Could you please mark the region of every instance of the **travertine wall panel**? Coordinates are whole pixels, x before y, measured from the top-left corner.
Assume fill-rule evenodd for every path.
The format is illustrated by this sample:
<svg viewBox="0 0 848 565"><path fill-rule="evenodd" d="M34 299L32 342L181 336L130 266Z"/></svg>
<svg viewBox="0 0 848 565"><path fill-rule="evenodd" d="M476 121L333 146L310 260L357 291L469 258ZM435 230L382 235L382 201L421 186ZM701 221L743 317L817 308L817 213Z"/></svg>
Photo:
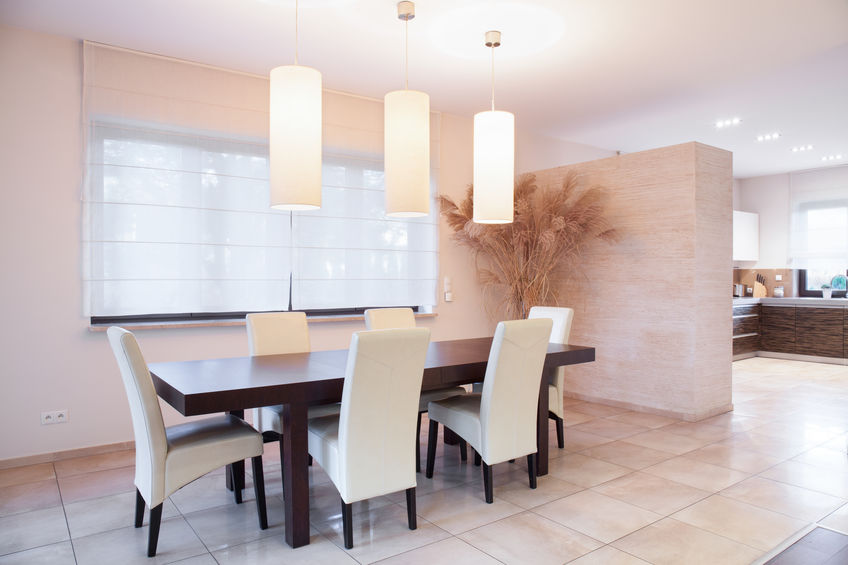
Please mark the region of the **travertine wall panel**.
<svg viewBox="0 0 848 565"><path fill-rule="evenodd" d="M560 184L568 171L577 171L589 183L597 183L607 188L606 214L621 236L616 244L593 243L586 247L579 272L564 287L560 303L576 308L571 342L596 346L596 363L568 369L567 391L574 396L695 420L731 409L731 293L727 290L732 278L732 169L730 152L695 143L691 143L536 172L540 184Z"/></svg>

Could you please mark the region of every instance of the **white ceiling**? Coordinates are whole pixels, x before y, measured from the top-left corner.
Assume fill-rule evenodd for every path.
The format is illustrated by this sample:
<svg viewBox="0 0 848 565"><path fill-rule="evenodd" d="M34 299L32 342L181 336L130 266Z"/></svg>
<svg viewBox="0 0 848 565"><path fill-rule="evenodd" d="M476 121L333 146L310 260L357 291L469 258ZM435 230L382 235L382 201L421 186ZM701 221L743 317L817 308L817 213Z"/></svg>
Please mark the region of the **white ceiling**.
<svg viewBox="0 0 848 565"><path fill-rule="evenodd" d="M823 155L840 154L848 160L848 0L417 0L415 19L409 23L409 87L429 92L433 109L468 117L489 107L490 50L482 45L486 29L501 29L504 44L495 51L496 106L514 112L519 128L624 153L695 140L734 152L734 175L739 178L838 164L820 161ZM156 53L264 75L274 66L294 62L294 0L0 0L0 23ZM396 0L300 0L300 63L320 69L325 87L377 98L403 85L403 23L396 19ZM717 131L715 120L740 117L741 125ZM777 141L757 143L756 136L775 131L782 133ZM813 144L813 151L792 153L792 146Z"/></svg>

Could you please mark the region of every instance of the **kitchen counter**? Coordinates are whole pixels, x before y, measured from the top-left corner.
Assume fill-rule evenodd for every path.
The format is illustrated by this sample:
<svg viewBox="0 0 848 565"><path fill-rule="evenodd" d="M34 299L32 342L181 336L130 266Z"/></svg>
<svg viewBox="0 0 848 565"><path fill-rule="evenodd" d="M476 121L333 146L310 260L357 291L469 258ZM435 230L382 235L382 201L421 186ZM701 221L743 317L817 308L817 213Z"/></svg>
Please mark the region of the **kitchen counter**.
<svg viewBox="0 0 848 565"><path fill-rule="evenodd" d="M831 307L848 307L848 299L844 298L835 298L827 299L811 297L797 297L779 298L769 297L757 298L746 297L742 298L733 298L733 306L740 306L758 304L773 306Z"/></svg>

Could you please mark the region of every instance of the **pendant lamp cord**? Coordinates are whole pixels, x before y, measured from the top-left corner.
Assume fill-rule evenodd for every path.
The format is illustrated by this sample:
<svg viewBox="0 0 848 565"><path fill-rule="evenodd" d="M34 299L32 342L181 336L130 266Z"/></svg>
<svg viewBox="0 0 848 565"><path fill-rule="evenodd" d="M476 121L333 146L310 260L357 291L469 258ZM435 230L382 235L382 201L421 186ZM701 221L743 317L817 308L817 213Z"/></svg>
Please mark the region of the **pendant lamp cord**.
<svg viewBox="0 0 848 565"><path fill-rule="evenodd" d="M494 50L495 52L494 45L491 49L492 54L491 61L491 110L494 111L495 109L495 99L494 95L495 89L495 84L494 61Z"/></svg>
<svg viewBox="0 0 848 565"><path fill-rule="evenodd" d="M298 1L296 0L295 5L295 65L299 64L298 63L298 44L299 40L298 31Z"/></svg>
<svg viewBox="0 0 848 565"><path fill-rule="evenodd" d="M405 89L408 90L408 31L409 19L406 19L405 22Z"/></svg>

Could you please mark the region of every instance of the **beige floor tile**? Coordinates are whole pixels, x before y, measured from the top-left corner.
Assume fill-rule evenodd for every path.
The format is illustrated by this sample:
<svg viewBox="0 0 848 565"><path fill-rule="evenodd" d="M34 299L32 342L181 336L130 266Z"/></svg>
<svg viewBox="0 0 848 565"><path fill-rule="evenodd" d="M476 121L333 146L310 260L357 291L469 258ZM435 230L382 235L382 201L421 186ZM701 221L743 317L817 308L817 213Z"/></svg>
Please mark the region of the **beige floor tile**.
<svg viewBox="0 0 848 565"><path fill-rule="evenodd" d="M339 491L333 483L325 483L320 485L310 485L309 493L310 521L317 523L340 518L340 498ZM394 504L391 499L385 496L381 496L353 503L352 510L353 515L363 512L367 512L383 506ZM399 493L405 508L405 490Z"/></svg>
<svg viewBox="0 0 848 565"><path fill-rule="evenodd" d="M793 460L817 466L825 467L837 470L848 471L848 451L839 451L832 449L821 447L817 447L793 457Z"/></svg>
<svg viewBox="0 0 848 565"><path fill-rule="evenodd" d="M748 430L763 425L766 420L749 416L743 416L732 411L699 421L700 423L723 428L735 433L736 432Z"/></svg>
<svg viewBox="0 0 848 565"><path fill-rule="evenodd" d="M353 548L346 553L360 563L370 563L384 559L449 538L450 534L419 515L416 530L409 530L406 510L397 504L383 507L355 516L353 520ZM340 518L320 525L321 533L339 547L343 547L342 523Z"/></svg>
<svg viewBox="0 0 848 565"><path fill-rule="evenodd" d="M58 543L39 547L3 556L0 556L0 565L34 565L39 564L48 565L76 565L73 549L71 542L66 541Z"/></svg>
<svg viewBox="0 0 848 565"><path fill-rule="evenodd" d="M761 550L766 551L774 547L797 531L806 526L807 522L793 518L720 495L714 495L672 515L672 518Z"/></svg>
<svg viewBox="0 0 848 565"><path fill-rule="evenodd" d="M576 430L573 427L565 429L564 447L566 451L574 452L613 441L612 439L594 434L583 432Z"/></svg>
<svg viewBox="0 0 848 565"><path fill-rule="evenodd" d="M209 553L205 553L200 555L181 560L173 564L175 565L218 565L218 563L213 556Z"/></svg>
<svg viewBox="0 0 848 565"><path fill-rule="evenodd" d="M265 530L260 529L255 501L246 501L241 504L232 504L195 512L184 516L191 527L209 551L215 551L270 536L283 536L284 510L282 500L277 497L269 497L266 501L266 505L269 527Z"/></svg>
<svg viewBox="0 0 848 565"><path fill-rule="evenodd" d="M117 493L135 491L134 481L135 471L134 467L121 467L123 468L88 473L57 479L64 504L92 498L96 498Z"/></svg>
<svg viewBox="0 0 848 565"><path fill-rule="evenodd" d="M65 477L98 471L113 469L135 465L135 454L134 450L124 450L97 455L70 459L54 462L55 472L57 477Z"/></svg>
<svg viewBox="0 0 848 565"><path fill-rule="evenodd" d="M639 557L655 565L748 565L761 555L761 551L726 538L667 517L615 542L613 546L628 553Z"/></svg>
<svg viewBox="0 0 848 565"><path fill-rule="evenodd" d="M830 468L811 465L797 461L790 460L777 465L760 474L762 477L798 486L830 495L848 499L848 471L837 470Z"/></svg>
<svg viewBox="0 0 848 565"><path fill-rule="evenodd" d="M287 545L283 536L278 535L267 537L247 543L226 548L213 552L214 562L223 565L240 565L244 564L257 565L277 565L281 564L292 565L354 565L358 563L342 549L320 534L315 534L310 537L309 545L294 549Z"/></svg>
<svg viewBox="0 0 848 565"><path fill-rule="evenodd" d="M455 535L470 530L523 511L521 507L502 499L495 497L493 504L487 504L484 499L483 489L473 485L468 485L439 491L426 495L417 497L417 513L437 526Z"/></svg>
<svg viewBox="0 0 848 565"><path fill-rule="evenodd" d="M811 447L802 443L794 442L790 442L789 440L756 433L749 431L738 432L727 438L718 442L721 445L726 445L760 453L781 459L788 459L808 450Z"/></svg>
<svg viewBox="0 0 848 565"><path fill-rule="evenodd" d="M131 526L77 539L73 542L78 565L101 565L105 563L113 563L123 565L171 563L192 557L207 554L207 550L183 518L178 517L162 521L158 540L157 555L153 558L147 558L148 527L136 528Z"/></svg>
<svg viewBox="0 0 848 565"><path fill-rule="evenodd" d="M70 503L65 505L65 511L71 536L74 539L133 525L135 503L136 497L135 493L120 493L120 494ZM162 520L166 520L179 515L178 510L170 500L166 500L163 504ZM145 508L143 523L147 524L149 520L149 508Z"/></svg>
<svg viewBox="0 0 848 565"><path fill-rule="evenodd" d="M686 457L677 457L644 469L641 471L710 492L717 492L747 478L751 474L706 463Z"/></svg>
<svg viewBox="0 0 848 565"><path fill-rule="evenodd" d="M728 468L750 473L759 473L783 461L778 458L752 451L742 447L730 445L712 444L688 453L685 457Z"/></svg>
<svg viewBox="0 0 848 565"><path fill-rule="evenodd" d="M587 490L536 508L533 512L580 532L605 543L609 543L661 518L660 515L593 491Z"/></svg>
<svg viewBox="0 0 848 565"><path fill-rule="evenodd" d="M599 417L608 417L630 411L626 409L597 403L587 402L581 402L583 403L573 405L572 409L578 412Z"/></svg>
<svg viewBox="0 0 848 565"><path fill-rule="evenodd" d="M584 487L559 479L549 474L549 475L537 478L537 488L531 489L526 478L516 480L500 485L498 480L494 480L494 498L502 499L525 509L529 509L572 494L584 490Z"/></svg>
<svg viewBox="0 0 848 565"><path fill-rule="evenodd" d="M42 481L19 484L0 488L0 516L7 516L13 514L62 505L57 482L54 478Z"/></svg>
<svg viewBox="0 0 848 565"><path fill-rule="evenodd" d="M788 422L770 422L758 427L748 430L753 434L760 434L777 438L783 441L800 444L809 447L820 445L839 436L845 432L843 426L830 426L810 422L808 416L799 416Z"/></svg>
<svg viewBox="0 0 848 565"><path fill-rule="evenodd" d="M569 563L569 565L651 565L645 561L627 553L617 549L610 545L607 545L580 558Z"/></svg>
<svg viewBox="0 0 848 565"><path fill-rule="evenodd" d="M701 447L711 442L694 438L679 435L663 431L662 429L648 431L643 433L628 437L621 441L657 450L669 452L680 455Z"/></svg>
<svg viewBox="0 0 848 565"><path fill-rule="evenodd" d="M661 431L710 442L716 442L726 438L734 433L724 427L714 426L700 422L679 422L663 427Z"/></svg>
<svg viewBox="0 0 848 565"><path fill-rule="evenodd" d="M814 522L829 514L847 502L847 500L795 486L759 477L752 477L721 491L721 495L809 522Z"/></svg>
<svg viewBox="0 0 848 565"><path fill-rule="evenodd" d="M569 454L549 462L549 474L554 477L587 488L630 473L631 469L580 454Z"/></svg>
<svg viewBox="0 0 848 565"><path fill-rule="evenodd" d="M457 538L453 537L426 546L403 553L378 562L381 565L499 565L501 562Z"/></svg>
<svg viewBox="0 0 848 565"><path fill-rule="evenodd" d="M69 536L64 512L62 507L55 507L17 514L0 518L0 555L16 552L68 540Z"/></svg>
<svg viewBox="0 0 848 565"><path fill-rule="evenodd" d="M712 493L660 477L644 473L636 472L595 487L591 490L665 516L711 495Z"/></svg>
<svg viewBox="0 0 848 565"><path fill-rule="evenodd" d="M544 565L545 564L558 565L581 556L600 547L602 543L534 513L524 512L461 534L460 538L502 562L512 564Z"/></svg>
<svg viewBox="0 0 848 565"><path fill-rule="evenodd" d="M170 499L176 506L182 514L188 514L207 509L235 504L233 492L226 489L224 476L216 475L206 475L186 485L171 495ZM242 493L243 501L254 500L254 495L252 478L246 477L246 486ZM266 496L273 496L270 489Z"/></svg>
<svg viewBox="0 0 848 565"><path fill-rule="evenodd" d="M627 412L608 417L608 419L627 423L652 429L659 428L678 422L675 419L654 414L642 412Z"/></svg>
<svg viewBox="0 0 848 565"><path fill-rule="evenodd" d="M848 503L835 511L825 518L819 521L819 524L848 535Z"/></svg>
<svg viewBox="0 0 848 565"><path fill-rule="evenodd" d="M598 418L599 416L590 415L570 410L566 407L565 412L564 421L564 425L568 427L577 425Z"/></svg>
<svg viewBox="0 0 848 565"><path fill-rule="evenodd" d="M584 432L609 438L615 440L634 435L647 431L649 428L625 422L617 421L606 418L598 418L572 427L571 430Z"/></svg>
<svg viewBox="0 0 848 565"><path fill-rule="evenodd" d="M581 454L603 460L635 470L650 466L676 456L672 453L656 450L621 441L616 441L583 450Z"/></svg>
<svg viewBox="0 0 848 565"><path fill-rule="evenodd" d="M36 482L55 478L54 468L52 463L40 464L10 468L8 469L0 469L0 488L15 485L26 483Z"/></svg>

